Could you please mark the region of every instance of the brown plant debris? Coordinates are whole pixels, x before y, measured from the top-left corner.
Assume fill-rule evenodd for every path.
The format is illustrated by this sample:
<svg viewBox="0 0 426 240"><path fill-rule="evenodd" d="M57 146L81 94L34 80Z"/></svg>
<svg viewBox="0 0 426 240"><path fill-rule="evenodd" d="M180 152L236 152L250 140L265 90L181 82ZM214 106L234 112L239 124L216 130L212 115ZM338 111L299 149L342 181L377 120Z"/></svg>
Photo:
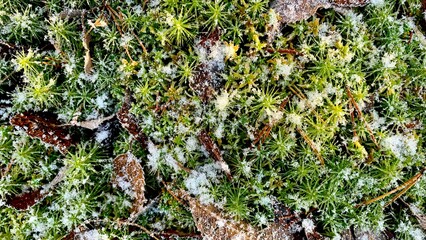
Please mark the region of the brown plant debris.
<svg viewBox="0 0 426 240"><path fill-rule="evenodd" d="M216 143L213 142L213 141L206 130L203 130L199 133L198 138L199 140L210 155L220 166L223 171L224 171L226 175L229 180L232 180L232 176L228 165L224 160L221 153L219 148Z"/></svg>
<svg viewBox="0 0 426 240"><path fill-rule="evenodd" d="M388 231L380 232L375 232L366 230L362 230L358 228L352 228L344 231L340 234L341 239L344 240L356 240L360 239L383 240L395 239L394 238L391 233L387 232Z"/></svg>
<svg viewBox="0 0 426 240"><path fill-rule="evenodd" d="M365 201L355 206L358 207L368 205L375 202L387 197L388 196L396 192L399 192L383 207L386 207L396 200L404 194L413 186L420 180L426 170L424 167L421 171L405 182L399 186L388 192L375 198L368 200Z"/></svg>
<svg viewBox="0 0 426 240"><path fill-rule="evenodd" d="M77 116L77 117L73 119L70 123L71 124L63 125L64 126L70 125L86 128L92 130L96 129L103 123L107 121L112 119L115 115L104 117L98 119L94 119L80 122L77 121L78 115Z"/></svg>
<svg viewBox="0 0 426 240"><path fill-rule="evenodd" d="M298 21L305 20L314 15L319 8L342 7L358 7L367 5L369 2L369 0L275 0L270 6L280 15L280 21L283 23L293 23Z"/></svg>
<svg viewBox="0 0 426 240"><path fill-rule="evenodd" d="M318 233L315 229L315 225L311 217L306 217L304 218L299 214L286 207L281 203L274 199L273 201L274 217L274 222L270 224L264 229L259 232L258 239L267 240L278 240L297 239L320 240L324 239L322 235Z"/></svg>
<svg viewBox="0 0 426 240"><path fill-rule="evenodd" d="M259 229L241 221L234 220L228 217L219 209L212 205L204 205L184 191L180 191L175 194L177 197L187 201L196 226L204 239L211 239L216 240L225 239L266 240L308 239L311 240L319 240L324 238L315 229L314 221L309 217L303 218L298 214L287 208L277 201L273 201L275 220L264 229Z"/></svg>
<svg viewBox="0 0 426 240"><path fill-rule="evenodd" d="M131 94L127 93L124 101L121 108L120 109L116 114L117 117L119 121L123 128L125 128L137 141L141 143L143 147L146 147L146 137L141 128L140 128L136 119L130 112L131 104L131 100L130 95Z"/></svg>
<svg viewBox="0 0 426 240"><path fill-rule="evenodd" d="M219 37L220 39L220 32L216 28L216 30L207 35L202 36L198 43L199 49L202 49L203 54L203 58L207 59L202 59L200 64L195 67L193 76L190 78L189 83L190 88L199 96L204 103L208 102L213 96L217 89L219 88L220 84L219 85L220 79L219 74L223 68L222 59L210 59L209 56L212 52L212 50L217 48L220 44Z"/></svg>
<svg viewBox="0 0 426 240"><path fill-rule="evenodd" d="M271 7L280 15L282 23L292 23L303 20L307 19L316 13L319 8L328 8L331 6L328 0L277 0L272 3Z"/></svg>
<svg viewBox="0 0 426 240"><path fill-rule="evenodd" d="M366 5L371 1L369 0L330 0L330 3L335 6L344 7L361 7Z"/></svg>
<svg viewBox="0 0 426 240"><path fill-rule="evenodd" d="M220 240L221 239L241 239L252 240L256 239L257 234L257 230L251 226L243 222L238 222L226 217L219 209L212 205L202 205L197 199L192 197L184 191L181 191L175 195L177 195L181 198L188 202L189 206L191 212L196 226L199 231L204 239Z"/></svg>
<svg viewBox="0 0 426 240"><path fill-rule="evenodd" d="M69 167L65 166L61 168L61 169L55 177L51 182L38 189L15 196L13 196L6 201L6 204L16 209L21 210L25 210L43 200L56 185L63 179L68 168Z"/></svg>
<svg viewBox="0 0 426 240"><path fill-rule="evenodd" d="M118 156L114 159L113 163L114 169L113 184L119 187L128 194L133 197L134 201L131 210L131 218L138 215L144 208L146 200L144 192L145 192L145 182L144 173L143 169L138 160L133 154L129 153L125 153Z"/></svg>
<svg viewBox="0 0 426 240"><path fill-rule="evenodd" d="M15 196L11 198L6 201L6 204L11 206L16 209L21 210L25 210L34 205L44 198L45 195L41 193L41 189L38 189L33 191L24 193L17 196Z"/></svg>
<svg viewBox="0 0 426 240"><path fill-rule="evenodd" d="M362 112L359 106L355 100L349 88L350 87L346 87L346 91L349 98L351 102L358 114L358 115L362 122L363 121L366 128L369 134L371 139L378 149L380 149L380 147L375 137L371 128L368 123L363 116Z"/></svg>
<svg viewBox="0 0 426 240"><path fill-rule="evenodd" d="M418 207L413 204L407 204L410 209L410 210L414 216L415 216L419 223L420 227L424 230L426 230L426 214L423 213Z"/></svg>
<svg viewBox="0 0 426 240"><path fill-rule="evenodd" d="M55 119L45 117L38 113L27 111L28 112L21 113L14 116L10 119L10 123L15 126L18 126L24 129L24 130L29 136L37 138L46 143L51 144L58 148L61 153L66 154L71 146L75 144L74 140L71 137L68 133L66 127L60 125L58 121Z"/></svg>

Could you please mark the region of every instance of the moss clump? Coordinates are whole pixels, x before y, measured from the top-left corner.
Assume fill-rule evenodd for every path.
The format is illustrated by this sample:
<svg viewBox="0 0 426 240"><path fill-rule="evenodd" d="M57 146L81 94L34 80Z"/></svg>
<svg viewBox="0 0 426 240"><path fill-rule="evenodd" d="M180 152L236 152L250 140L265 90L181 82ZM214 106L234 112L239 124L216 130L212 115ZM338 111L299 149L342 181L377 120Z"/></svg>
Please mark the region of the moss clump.
<svg viewBox="0 0 426 240"><path fill-rule="evenodd" d="M426 207L426 180L422 176L410 182L426 165L424 137L426 120L426 46L421 27L424 21L420 0L403 0L376 1L367 6L343 11L323 10L307 20L280 26L278 13L269 8L269 1L196 1L174 0L142 2L132 1L36 1L29 5L0 0L0 166L3 170L0 181L0 238L5 239L59 239L75 229L88 229L104 238L150 238L145 232L122 221L130 215L133 198L111 185L112 158L129 150L139 159L145 170L146 196L152 204L133 222L155 233L174 233L183 236L198 236L190 212L166 191L165 183L175 189L184 189L205 203L214 203L234 218L262 227L274 219L271 201L275 199L296 211L311 212L320 232L325 236L336 237L351 226L378 231L391 231L400 239L420 239L425 236L415 218L404 203L412 204L424 212ZM11 127L8 120L16 114L29 111L48 115L61 122L76 143L67 153L61 154L58 149L28 136L25 130ZM144 135L145 146L140 144L114 119L104 122L92 131L70 124L114 115L123 104L126 92L132 99L130 111ZM63 166L67 166L65 177L41 202L23 211L15 209L7 203L20 193L35 190L52 181ZM399 199L386 206L394 195L363 204L402 185L410 187ZM215 152L199 139L200 132L206 132L219 150ZM217 162L220 157L229 165L232 180L228 179Z"/></svg>

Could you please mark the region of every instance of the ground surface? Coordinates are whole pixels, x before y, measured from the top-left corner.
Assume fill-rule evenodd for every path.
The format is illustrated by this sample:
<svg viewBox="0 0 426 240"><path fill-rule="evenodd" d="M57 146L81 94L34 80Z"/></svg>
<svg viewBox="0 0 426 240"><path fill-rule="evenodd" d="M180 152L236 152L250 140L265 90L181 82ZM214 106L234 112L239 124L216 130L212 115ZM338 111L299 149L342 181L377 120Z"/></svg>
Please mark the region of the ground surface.
<svg viewBox="0 0 426 240"><path fill-rule="evenodd" d="M292 1L190 1L182 0L148 1L50 0L44 1L0 0L0 239L135 239L165 238L248 239L324 239L362 239L367 236L374 239L425 239L426 178L422 176L425 169L426 75L425 4L419 0L359 1L322 0Z"/></svg>

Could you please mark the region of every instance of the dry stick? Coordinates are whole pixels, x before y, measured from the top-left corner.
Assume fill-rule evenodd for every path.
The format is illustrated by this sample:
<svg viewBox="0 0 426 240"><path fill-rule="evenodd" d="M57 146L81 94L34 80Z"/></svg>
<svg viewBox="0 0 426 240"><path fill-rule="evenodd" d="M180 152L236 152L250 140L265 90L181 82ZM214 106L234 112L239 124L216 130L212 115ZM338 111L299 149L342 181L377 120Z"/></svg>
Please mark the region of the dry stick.
<svg viewBox="0 0 426 240"><path fill-rule="evenodd" d="M118 22L117 21L116 16L119 16L117 12L108 5L106 5L107 10L110 12L111 16L112 17L114 22L117 27L117 29L119 32L122 37L123 35L123 33L121 28ZM131 56L128 48L127 45L125 45L123 46L126 52L126 53L131 61L134 61Z"/></svg>
<svg viewBox="0 0 426 240"><path fill-rule="evenodd" d="M346 90L349 97L353 105L354 105L357 112L360 118L364 123L365 127L366 127L372 140L378 149L380 149L380 147L377 142L375 138L372 130L367 122L364 118L361 110L353 97L353 96L348 86L346 86Z"/></svg>
<svg viewBox="0 0 426 240"><path fill-rule="evenodd" d="M155 236L154 233L153 233L146 228L138 224L130 222L124 221L118 219L114 221L115 220L105 219L91 219L93 220L88 220L84 222L77 227L79 227L86 224L93 223L115 223L120 227L123 225L129 226L133 226L139 228L151 237L156 240L161 240Z"/></svg>
<svg viewBox="0 0 426 240"><path fill-rule="evenodd" d="M153 233L146 228L140 225L135 223L129 222L118 220L117 221L117 222L119 226L121 225L125 225L137 227L139 228L146 233L151 237L156 240L161 240L155 236L154 233Z"/></svg>
<svg viewBox="0 0 426 240"><path fill-rule="evenodd" d="M252 146L256 145L259 141L262 145L266 140L268 136L269 136L273 126L275 125L273 124L267 124L261 131L258 136L254 141L252 144ZM282 110L283 110L289 101L291 97L292 96L287 96L281 103L279 109Z"/></svg>
<svg viewBox="0 0 426 240"><path fill-rule="evenodd" d="M320 161L321 165L324 166L325 164L324 160L320 153L316 147L313 142L306 134L301 128L297 127L296 128L299 133L308 144L310 146L314 153Z"/></svg>
<svg viewBox="0 0 426 240"><path fill-rule="evenodd" d="M185 206L187 206L184 202L171 191L169 186L162 178L161 180L162 184L164 185L167 192L177 201L182 205Z"/></svg>
<svg viewBox="0 0 426 240"><path fill-rule="evenodd" d="M357 134L355 124L354 110L352 104L351 100L349 103L350 110L351 108L350 112L351 120L353 127L353 135L355 139L357 136Z"/></svg>
<svg viewBox="0 0 426 240"><path fill-rule="evenodd" d="M396 188L382 195L377 197L363 202L355 206L356 208L364 205L365 206L380 200L394 193L403 189L402 193L397 194L392 200L385 205L385 207L397 199L403 194L411 188L421 177L426 169L426 168L423 168L421 171L411 178Z"/></svg>
<svg viewBox="0 0 426 240"><path fill-rule="evenodd" d="M1 178L5 177L11 169L13 164L14 164L14 159L12 159L5 168L2 173Z"/></svg>
<svg viewBox="0 0 426 240"><path fill-rule="evenodd" d="M137 40L140 45L142 48L144 53L147 54L147 50L142 42L138 36L132 31L132 33Z"/></svg>
<svg viewBox="0 0 426 240"><path fill-rule="evenodd" d="M144 53L147 54L147 50L142 42L139 37L135 34L133 30L131 32L132 34L137 40L139 44L142 48ZM120 13L118 13L115 11L112 12L118 17L120 21L123 21L122 15L121 11Z"/></svg>
<svg viewBox="0 0 426 240"><path fill-rule="evenodd" d="M417 174L411 179L413 179L411 183L408 185L407 185L405 189L404 189L399 193L394 196L384 207L386 207L403 195L406 192L420 180L423 175L424 171L426 170L426 168L424 168Z"/></svg>
<svg viewBox="0 0 426 240"><path fill-rule="evenodd" d="M300 55L304 55L298 51L294 49L288 48L290 49L279 49L275 50L272 48L268 48L265 50L269 53L273 53L277 52L281 54L285 54Z"/></svg>
<svg viewBox="0 0 426 240"><path fill-rule="evenodd" d="M307 99L305 95L302 93L300 89L295 86L293 86L297 89L292 89L294 88L290 86L289 89L296 95L301 99L305 100ZM308 106L308 107L312 108L312 110L316 117L323 123L324 123L324 120L322 118L315 109L313 109L310 103L308 102L310 101L306 101L306 103Z"/></svg>

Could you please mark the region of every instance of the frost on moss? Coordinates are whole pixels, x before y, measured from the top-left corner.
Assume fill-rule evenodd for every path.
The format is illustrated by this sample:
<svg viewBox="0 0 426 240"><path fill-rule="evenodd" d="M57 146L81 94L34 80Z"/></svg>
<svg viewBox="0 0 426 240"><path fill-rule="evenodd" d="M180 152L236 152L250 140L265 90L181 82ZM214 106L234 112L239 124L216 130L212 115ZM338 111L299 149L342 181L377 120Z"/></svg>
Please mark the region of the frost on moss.
<svg viewBox="0 0 426 240"><path fill-rule="evenodd" d="M296 7L298 0L282 1L190 1L182 0L148 1L52 0L46 1L0 0L0 219L0 239L116 238L141 239L176 237L200 238L213 231L199 224L198 213L211 220L208 209L234 224L239 223L266 234L280 217L294 236L318 235L338 239L347 235L349 228L359 238L366 236L383 237L384 231L401 239L423 239L425 234L421 218L426 212L425 144L426 104L426 72L425 7L420 0L378 0L364 1L312 0ZM114 183L114 159L123 154L134 156L132 165L143 167L144 184L130 184L130 169L122 169L119 181ZM187 201L175 193L186 192L192 203L199 203L195 216ZM290 9L295 15L283 16L282 9ZM217 227L223 232L224 222L219 220ZM295 216L293 223L284 219ZM143 185L144 191L133 187ZM277 211L277 205L286 206Z"/></svg>

